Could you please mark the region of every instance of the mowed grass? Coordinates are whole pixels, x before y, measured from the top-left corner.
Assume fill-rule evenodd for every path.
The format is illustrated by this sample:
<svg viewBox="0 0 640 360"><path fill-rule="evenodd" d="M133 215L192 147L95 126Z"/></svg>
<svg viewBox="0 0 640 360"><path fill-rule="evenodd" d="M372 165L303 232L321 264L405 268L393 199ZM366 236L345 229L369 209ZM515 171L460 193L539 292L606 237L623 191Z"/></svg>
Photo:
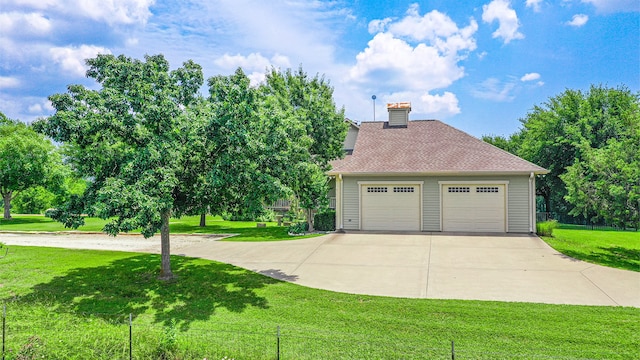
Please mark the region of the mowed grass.
<svg viewBox="0 0 640 360"><path fill-rule="evenodd" d="M558 228L553 230L553 237L542 237L548 244L558 251L564 254L580 260L611 267L635 271L640 271L640 232L601 230L590 230L570 228Z"/></svg>
<svg viewBox="0 0 640 360"><path fill-rule="evenodd" d="M170 233L175 234L235 234L235 236L224 239L228 241L273 241L297 239L318 236L316 233L302 236L289 236L287 227L278 227L276 222L267 222L265 228L258 228L256 222L225 221L220 216L207 216L206 227L199 227L200 216L186 216L181 218L173 218L170 222ZM64 227L62 224L42 215L12 215L13 219L9 220L0 219L0 231L56 232L73 230ZM108 220L87 217L83 226L79 227L76 231L85 232L100 232Z"/></svg>
<svg viewBox="0 0 640 360"><path fill-rule="evenodd" d="M157 255L11 246L8 256L0 260L0 300L7 305L7 359L14 359L28 352L35 358L58 359L128 359L129 339L128 316L132 313L133 355L135 359L180 359L274 359L276 355L276 328L280 326L281 359L450 359L451 340L455 342L456 359L628 359L637 357L640 340L640 308L601 307L449 300L403 299L345 294L307 288L280 281L229 265L206 260L173 256L172 263L178 279L169 283L157 280L160 259Z"/></svg>

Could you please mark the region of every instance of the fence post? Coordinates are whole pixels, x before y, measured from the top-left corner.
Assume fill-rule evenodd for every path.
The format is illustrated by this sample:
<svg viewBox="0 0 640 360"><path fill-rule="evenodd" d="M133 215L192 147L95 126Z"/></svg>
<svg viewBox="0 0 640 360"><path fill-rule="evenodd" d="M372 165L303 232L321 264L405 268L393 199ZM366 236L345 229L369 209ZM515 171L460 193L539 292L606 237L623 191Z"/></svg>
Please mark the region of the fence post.
<svg viewBox="0 0 640 360"><path fill-rule="evenodd" d="M280 360L280 327L278 324L277 329L277 348L276 359L279 360Z"/></svg>
<svg viewBox="0 0 640 360"><path fill-rule="evenodd" d="M454 342L452 339L451 344L451 359L454 360L455 360L455 351Z"/></svg>
<svg viewBox="0 0 640 360"><path fill-rule="evenodd" d="M5 343L6 323L6 304L3 304L2 324L2 360L5 360Z"/></svg>
<svg viewBox="0 0 640 360"><path fill-rule="evenodd" d="M130 312L129 321L129 359L132 360L132 315Z"/></svg>

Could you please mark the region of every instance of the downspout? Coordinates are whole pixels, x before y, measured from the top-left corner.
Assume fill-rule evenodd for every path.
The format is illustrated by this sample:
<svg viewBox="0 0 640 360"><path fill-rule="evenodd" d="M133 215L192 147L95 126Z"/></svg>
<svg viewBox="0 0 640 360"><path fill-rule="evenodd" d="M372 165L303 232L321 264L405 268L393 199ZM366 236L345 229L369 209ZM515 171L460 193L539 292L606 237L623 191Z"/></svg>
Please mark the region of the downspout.
<svg viewBox="0 0 640 360"><path fill-rule="evenodd" d="M338 174L338 176L336 179L336 206L337 228L338 232L344 232L343 225L343 181L342 174Z"/></svg>
<svg viewBox="0 0 640 360"><path fill-rule="evenodd" d="M535 211L536 207L535 206L534 183L534 173L532 172L530 173L529 182L529 190L530 206L529 213L530 211L529 222L529 232L533 234L534 233L535 215L536 217Z"/></svg>

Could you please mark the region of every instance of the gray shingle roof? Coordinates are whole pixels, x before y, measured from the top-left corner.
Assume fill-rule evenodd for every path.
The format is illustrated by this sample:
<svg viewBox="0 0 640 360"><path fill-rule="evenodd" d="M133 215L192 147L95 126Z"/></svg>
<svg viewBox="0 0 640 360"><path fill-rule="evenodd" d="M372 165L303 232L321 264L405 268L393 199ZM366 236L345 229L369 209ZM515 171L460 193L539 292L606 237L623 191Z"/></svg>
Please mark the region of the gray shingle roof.
<svg viewBox="0 0 640 360"><path fill-rule="evenodd" d="M352 174L356 173L367 174L385 173L398 174L423 173L423 174L460 173L472 174L479 173L533 173L540 174L547 173L547 170L452 127L437 120L422 120L420 121L410 121L406 127L390 128L383 122L365 122L361 123L353 154L331 163L333 168L328 174Z"/></svg>

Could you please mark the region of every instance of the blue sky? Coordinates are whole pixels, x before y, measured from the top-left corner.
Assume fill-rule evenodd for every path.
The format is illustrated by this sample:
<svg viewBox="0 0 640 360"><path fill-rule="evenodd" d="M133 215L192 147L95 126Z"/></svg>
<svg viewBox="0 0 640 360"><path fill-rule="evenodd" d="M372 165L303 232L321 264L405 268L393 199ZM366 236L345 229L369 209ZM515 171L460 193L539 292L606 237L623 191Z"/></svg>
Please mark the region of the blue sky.
<svg viewBox="0 0 640 360"><path fill-rule="evenodd" d="M373 121L372 95L376 95L376 120L386 119L386 102L412 101L411 119L440 119L475 136L511 134L519 128L519 120L533 107L569 88L587 90L591 84L624 85L635 92L640 90L640 0L565 0L403 1L201 0L174 1L158 0L0 0L0 110L11 118L29 122L52 113L47 96L65 91L68 84L96 85L84 77L84 59L105 53L141 58L146 54L164 53L174 69L190 58L202 65L206 76L231 74L239 65L257 85L268 67L295 68L301 65L308 74L324 74L335 89L334 98L337 105L345 107L346 116L356 121Z"/></svg>

